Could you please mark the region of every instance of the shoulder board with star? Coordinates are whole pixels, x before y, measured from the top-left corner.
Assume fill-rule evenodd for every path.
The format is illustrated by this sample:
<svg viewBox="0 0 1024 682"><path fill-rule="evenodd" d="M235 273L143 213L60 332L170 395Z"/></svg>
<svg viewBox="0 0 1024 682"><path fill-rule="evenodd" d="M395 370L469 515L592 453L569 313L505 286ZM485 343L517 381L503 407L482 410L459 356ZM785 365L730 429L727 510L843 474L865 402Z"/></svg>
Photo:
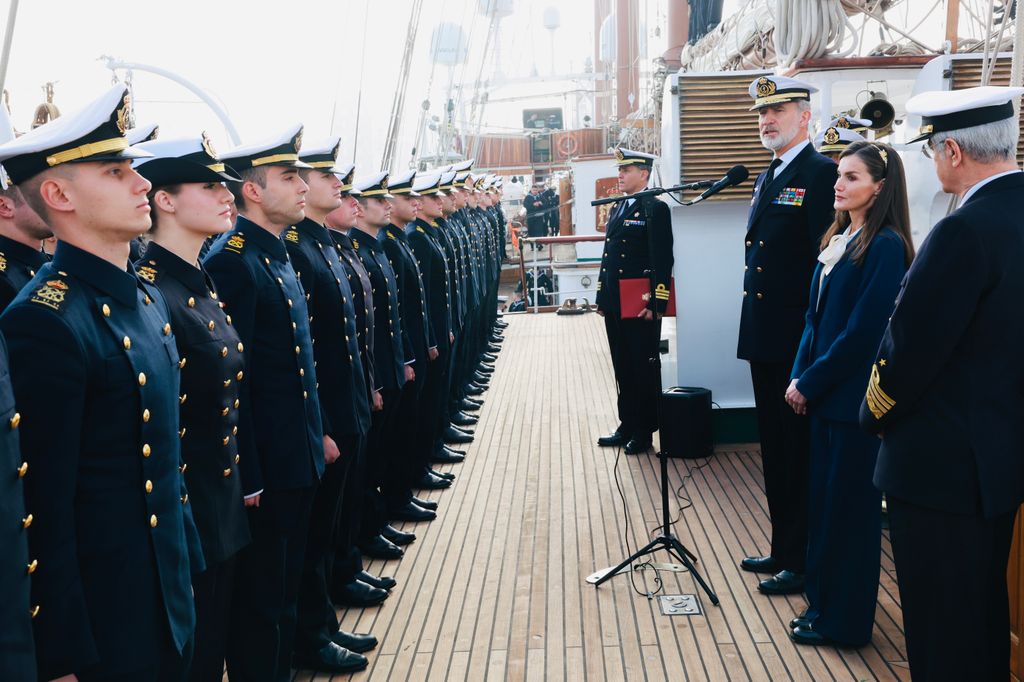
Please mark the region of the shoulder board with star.
<svg viewBox="0 0 1024 682"><path fill-rule="evenodd" d="M235 233L228 238L224 248L227 251L237 253L241 253L245 246L245 238L243 234L239 233Z"/></svg>
<svg viewBox="0 0 1024 682"><path fill-rule="evenodd" d="M294 243L299 243L300 237L298 232L295 227L291 227L285 232L284 237L285 240Z"/></svg>
<svg viewBox="0 0 1024 682"><path fill-rule="evenodd" d="M33 292L29 299L30 302L42 305L56 311L60 311L70 290L70 286L62 279L58 277L56 278L49 278Z"/></svg>

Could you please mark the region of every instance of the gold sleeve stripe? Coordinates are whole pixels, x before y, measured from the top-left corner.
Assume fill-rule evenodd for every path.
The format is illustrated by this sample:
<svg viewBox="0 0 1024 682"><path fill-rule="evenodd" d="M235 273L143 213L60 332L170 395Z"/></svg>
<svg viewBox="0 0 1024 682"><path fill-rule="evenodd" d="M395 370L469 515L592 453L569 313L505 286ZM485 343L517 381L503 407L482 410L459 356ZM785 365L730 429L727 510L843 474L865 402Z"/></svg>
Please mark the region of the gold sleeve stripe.
<svg viewBox="0 0 1024 682"><path fill-rule="evenodd" d="M877 365L873 365L872 371L866 395L866 401L873 416L878 420L894 407L896 403L880 386L880 380Z"/></svg>

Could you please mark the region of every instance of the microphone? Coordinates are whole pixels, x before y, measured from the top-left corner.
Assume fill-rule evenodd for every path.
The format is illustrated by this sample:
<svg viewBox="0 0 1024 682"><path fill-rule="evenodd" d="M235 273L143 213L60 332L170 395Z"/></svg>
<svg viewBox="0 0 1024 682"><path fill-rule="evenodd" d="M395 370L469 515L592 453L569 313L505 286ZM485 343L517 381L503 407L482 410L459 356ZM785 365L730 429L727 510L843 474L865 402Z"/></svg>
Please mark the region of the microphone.
<svg viewBox="0 0 1024 682"><path fill-rule="evenodd" d="M716 182L696 198L686 203L686 205L692 205L698 203L728 187L739 184L748 179L749 175L748 169L742 165L734 165L726 174L723 178Z"/></svg>

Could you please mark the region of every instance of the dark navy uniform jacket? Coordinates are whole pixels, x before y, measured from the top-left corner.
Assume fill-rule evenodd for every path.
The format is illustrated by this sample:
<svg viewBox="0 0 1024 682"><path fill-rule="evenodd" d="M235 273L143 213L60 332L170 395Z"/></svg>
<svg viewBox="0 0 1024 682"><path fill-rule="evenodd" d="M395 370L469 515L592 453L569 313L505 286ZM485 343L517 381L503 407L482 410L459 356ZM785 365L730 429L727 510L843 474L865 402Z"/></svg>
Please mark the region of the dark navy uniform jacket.
<svg viewBox="0 0 1024 682"><path fill-rule="evenodd" d="M159 291L134 274L62 241L52 262L45 265L0 318L0 326L8 341L12 382L18 403L22 451L30 471L26 481L26 502L34 517L29 536L31 554L38 563L31 587L39 678L47 679L91 668L100 673L128 672L152 665L168 644L168 633L179 652L193 633L195 618L189 573L202 571L204 564L180 466L178 355L168 310Z"/></svg>
<svg viewBox="0 0 1024 682"><path fill-rule="evenodd" d="M669 299L674 258L670 211L665 203L652 197L641 197L628 206L624 200L613 209L608 223L597 287L596 303L601 310L616 316L621 311L619 283L621 279L652 277L648 272L653 271L653 291L647 308L657 313L664 313Z"/></svg>
<svg viewBox="0 0 1024 682"><path fill-rule="evenodd" d="M4 549L0 563L0 680L36 680L35 652L32 635L30 593L30 576L39 567L28 555L28 530L35 518L25 508L23 492L23 478L28 475L28 467L21 456L18 434L21 417L17 411L10 377L6 345L0 335L0 472L0 548Z"/></svg>
<svg viewBox="0 0 1024 682"><path fill-rule="evenodd" d="M369 391L361 359L352 289L349 285L349 276L341 262L337 249L327 229L307 218L284 233L284 242L298 276L309 296L310 323L314 339L314 357L316 361L320 403L323 414L325 432L335 437L346 435L362 436L368 433L370 422Z"/></svg>
<svg viewBox="0 0 1024 682"><path fill-rule="evenodd" d="M231 557L251 540L242 499L241 481L238 469L241 459L238 448L238 411L232 407L239 396L239 388L245 380L244 353L239 348L240 339L208 275L204 271L154 242L149 242L143 259L135 264L139 276L155 284L160 290L169 309L180 361L180 435L185 474L193 515L200 537L206 562L210 567Z"/></svg>
<svg viewBox="0 0 1024 682"><path fill-rule="evenodd" d="M854 248L854 239L848 244L846 253L834 266L818 288L823 265L819 263L813 275L804 331L792 372L792 378L799 378L797 388L807 398L810 409L817 417L856 424L875 353L893 306L905 268L904 246L897 234L889 229L882 229L875 235L860 266L849 257Z"/></svg>
<svg viewBox="0 0 1024 682"><path fill-rule="evenodd" d="M25 285L34 277L36 273L48 260L46 254L42 252L40 248L32 248L0 234L0 313L11 302Z"/></svg>
<svg viewBox="0 0 1024 682"><path fill-rule="evenodd" d="M935 225L909 269L874 363L861 414L861 425L871 432L884 434L874 481L887 495L925 507L952 512L993 517L1016 509L1024 499L1024 337L1024 317L1020 308L1024 295L1024 221L1019 202L1024 192L1024 174L1017 172L982 185L961 207Z"/></svg>
<svg viewBox="0 0 1024 682"><path fill-rule="evenodd" d="M244 495L251 495L263 490L286 490L313 486L319 479L324 470L323 435L311 337L305 293L292 267L283 240L240 215L234 229L218 238L203 263L213 279L240 338L239 350L246 349L246 379L239 387L239 404L232 404L224 409L238 409L240 468Z"/></svg>
<svg viewBox="0 0 1024 682"><path fill-rule="evenodd" d="M776 176L769 186L763 188L764 173L756 181L747 224L743 296L737 358L758 362L792 362L803 331L811 276L815 268L821 238L833 221L834 187L836 179L836 164L808 144Z"/></svg>
<svg viewBox="0 0 1024 682"><path fill-rule="evenodd" d="M374 340L375 378L382 388L392 390L401 389L405 383L404 366L407 360L404 354L403 334L399 306L397 285L394 273L379 241L361 230L353 228L349 235L356 252L366 269L370 278L374 315Z"/></svg>
<svg viewBox="0 0 1024 682"><path fill-rule="evenodd" d="M374 313L372 295L372 287L367 270L356 253L350 237L345 233L335 230L328 230L334 242L342 264L346 272L353 298L356 317L357 335L359 349L367 386L371 392L382 388L376 380L374 352Z"/></svg>
<svg viewBox="0 0 1024 682"><path fill-rule="evenodd" d="M443 348L448 348L450 335L453 331L452 320L451 294L449 290L449 266L445 252L437 240L441 238L438 227L419 218L406 229L409 244L416 259L421 274L428 307L428 318L431 325L433 338Z"/></svg>
<svg viewBox="0 0 1024 682"><path fill-rule="evenodd" d="M409 342L412 355L418 368L424 368L429 361L428 352L430 348L437 348L437 343L430 325L424 282L417 260L407 240L406 233L397 226L389 225L382 245L396 276L399 293L403 330Z"/></svg>
<svg viewBox="0 0 1024 682"><path fill-rule="evenodd" d="M441 218L436 221L438 227L437 236L437 242L444 251L447 259L449 272L449 291L451 295L452 313L452 321L456 334L463 326L466 310L466 303L465 290L467 283L460 251L458 244L453 235L453 230L448 219Z"/></svg>

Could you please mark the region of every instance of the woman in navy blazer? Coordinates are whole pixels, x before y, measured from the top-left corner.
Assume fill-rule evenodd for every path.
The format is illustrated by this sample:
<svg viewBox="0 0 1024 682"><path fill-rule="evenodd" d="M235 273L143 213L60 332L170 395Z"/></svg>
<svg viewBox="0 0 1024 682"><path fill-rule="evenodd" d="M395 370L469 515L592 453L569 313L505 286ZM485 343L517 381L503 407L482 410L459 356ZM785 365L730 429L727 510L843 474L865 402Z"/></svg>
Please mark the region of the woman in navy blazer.
<svg viewBox="0 0 1024 682"><path fill-rule="evenodd" d="M871 639L880 568L881 520L881 495L871 482L880 440L859 430L858 415L873 361L907 267L914 256L904 172L900 158L892 148L881 143L855 141L840 156L835 193L836 220L823 237L818 263L813 276L806 322L785 399L797 413L811 416L811 456L806 590L809 608L791 623L793 640L800 644L863 646Z"/></svg>

